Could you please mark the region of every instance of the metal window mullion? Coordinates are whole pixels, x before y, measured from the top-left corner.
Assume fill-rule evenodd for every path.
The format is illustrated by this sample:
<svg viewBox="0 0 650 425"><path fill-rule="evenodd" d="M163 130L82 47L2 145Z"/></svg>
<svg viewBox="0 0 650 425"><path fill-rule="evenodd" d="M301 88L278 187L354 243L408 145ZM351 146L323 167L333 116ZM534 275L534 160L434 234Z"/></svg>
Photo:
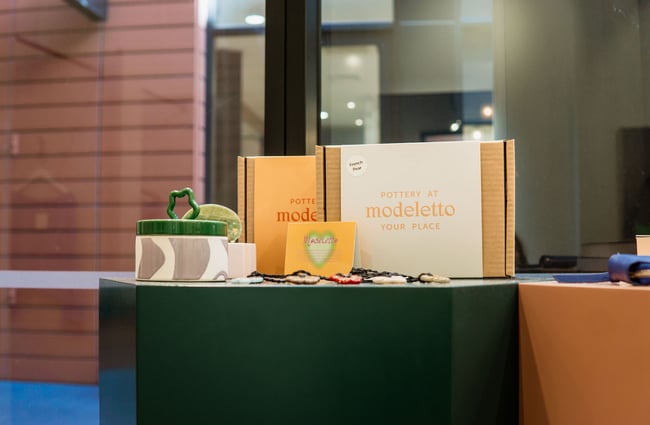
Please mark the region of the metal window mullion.
<svg viewBox="0 0 650 425"><path fill-rule="evenodd" d="M266 35L265 141L264 145L265 155L302 155L313 152L319 138L320 82L320 0L310 0L289 2L288 0L267 0L266 5L267 24Z"/></svg>

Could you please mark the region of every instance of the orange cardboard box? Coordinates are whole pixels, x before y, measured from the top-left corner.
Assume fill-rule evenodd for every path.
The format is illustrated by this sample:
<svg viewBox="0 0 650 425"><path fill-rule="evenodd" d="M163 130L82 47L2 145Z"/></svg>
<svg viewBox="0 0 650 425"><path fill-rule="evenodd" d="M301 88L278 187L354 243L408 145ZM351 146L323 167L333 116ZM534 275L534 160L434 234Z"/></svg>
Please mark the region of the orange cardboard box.
<svg viewBox="0 0 650 425"><path fill-rule="evenodd" d="M315 156L262 156L260 157L238 157L238 213L243 226L240 242L256 243L257 261L257 271L268 274L284 274L287 227L290 222L316 221L316 191Z"/></svg>

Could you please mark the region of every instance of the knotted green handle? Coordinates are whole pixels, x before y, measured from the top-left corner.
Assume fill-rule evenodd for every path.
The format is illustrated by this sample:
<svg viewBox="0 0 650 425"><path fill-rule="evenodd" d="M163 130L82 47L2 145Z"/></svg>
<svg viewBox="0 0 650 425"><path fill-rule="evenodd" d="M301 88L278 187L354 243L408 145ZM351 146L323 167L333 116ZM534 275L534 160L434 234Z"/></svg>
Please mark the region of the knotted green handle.
<svg viewBox="0 0 650 425"><path fill-rule="evenodd" d="M176 202L176 198L181 198L187 195L189 204L192 208L192 214L186 218L190 219L194 219L199 216L200 211L199 206L194 198L194 194L192 189L188 187L180 190L171 191L169 197L169 201L167 209L167 213L170 218L175 219L179 218L173 210L175 206Z"/></svg>

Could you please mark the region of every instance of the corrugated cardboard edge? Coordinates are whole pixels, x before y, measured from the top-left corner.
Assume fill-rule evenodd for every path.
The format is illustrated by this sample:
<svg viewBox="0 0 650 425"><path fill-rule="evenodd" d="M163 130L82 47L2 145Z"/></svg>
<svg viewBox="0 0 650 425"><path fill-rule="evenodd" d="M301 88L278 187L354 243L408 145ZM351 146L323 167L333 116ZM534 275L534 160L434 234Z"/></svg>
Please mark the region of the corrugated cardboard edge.
<svg viewBox="0 0 650 425"><path fill-rule="evenodd" d="M501 277L514 275L514 140L498 142L481 142L481 173L482 203L483 277Z"/></svg>
<svg viewBox="0 0 650 425"><path fill-rule="evenodd" d="M237 206L238 214L242 227L242 231L239 240L241 242L247 242L247 235L246 228L247 230L246 209L246 158L238 156L237 161Z"/></svg>
<svg viewBox="0 0 650 425"><path fill-rule="evenodd" d="M504 148L502 143L481 142L480 147L481 169L482 235L483 277L496 277L503 276L505 271L505 248L506 222L505 200L506 194L504 187L505 178L504 155Z"/></svg>
<svg viewBox="0 0 650 425"><path fill-rule="evenodd" d="M254 222L255 200L254 194L255 192L255 173L254 158L246 158L246 191L245 195L246 203L246 211L245 209L247 223L246 232L246 241L250 243L255 243Z"/></svg>
<svg viewBox="0 0 650 425"><path fill-rule="evenodd" d="M505 141L505 146L506 188L506 268L505 272L506 276L515 276L515 206L515 178L516 174L515 161L515 140L511 139Z"/></svg>
<svg viewBox="0 0 650 425"><path fill-rule="evenodd" d="M341 206L340 202L341 192L341 169L340 160L341 154L340 147L336 146L316 146L316 164L317 178L316 182L317 202L317 221L341 221Z"/></svg>
<svg viewBox="0 0 650 425"><path fill-rule="evenodd" d="M322 222L326 221L325 212L325 184L324 171L325 167L324 160L324 147L318 145L315 147L316 165L316 189L317 221Z"/></svg>
<svg viewBox="0 0 650 425"><path fill-rule="evenodd" d="M240 237L240 242L254 242L254 222L253 218L254 208L254 168L253 164L254 158L238 157L238 215L242 223L242 233Z"/></svg>

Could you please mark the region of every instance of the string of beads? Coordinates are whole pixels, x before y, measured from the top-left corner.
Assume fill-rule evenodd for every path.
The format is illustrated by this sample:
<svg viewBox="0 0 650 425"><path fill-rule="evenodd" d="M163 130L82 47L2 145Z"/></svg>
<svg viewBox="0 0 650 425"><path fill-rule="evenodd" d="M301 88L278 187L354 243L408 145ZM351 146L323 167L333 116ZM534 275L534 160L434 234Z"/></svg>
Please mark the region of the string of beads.
<svg viewBox="0 0 650 425"><path fill-rule="evenodd" d="M358 284L363 283L386 284L399 284L412 283L410 284L435 283L442 284L450 282L450 278L431 273L421 273L416 277L398 273L361 268L354 268L348 273L339 273L329 276L314 275L304 270L299 270L287 275L275 274L267 274L256 271L250 274L248 278L261 278L264 282L277 283L304 284L316 284L322 281L327 281L339 284Z"/></svg>

